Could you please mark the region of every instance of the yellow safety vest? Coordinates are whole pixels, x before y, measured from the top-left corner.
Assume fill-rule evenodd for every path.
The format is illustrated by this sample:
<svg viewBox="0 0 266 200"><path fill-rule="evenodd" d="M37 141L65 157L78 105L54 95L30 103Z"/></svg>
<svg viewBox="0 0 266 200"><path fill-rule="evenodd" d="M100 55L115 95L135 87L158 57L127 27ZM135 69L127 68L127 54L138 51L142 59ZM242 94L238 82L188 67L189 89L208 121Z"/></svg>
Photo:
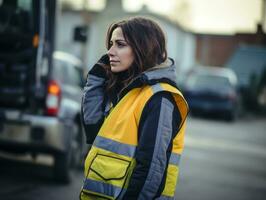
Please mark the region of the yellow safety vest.
<svg viewBox="0 0 266 200"><path fill-rule="evenodd" d="M152 86L147 86L140 88L136 88L127 93L113 109L109 115L105 120L85 160L85 178L83 187L79 197L83 200L100 199L119 199L126 190L133 170L136 164L134 157L135 151L138 144L138 129L142 112L147 101L156 93L162 91L168 91L172 93L180 112L182 121L177 134L173 141L172 151L167 169L166 183L162 194L162 198L173 199L178 178L179 169L178 164L184 145L184 140L185 122L188 111L188 106L181 93L174 87L165 83L158 83Z"/></svg>

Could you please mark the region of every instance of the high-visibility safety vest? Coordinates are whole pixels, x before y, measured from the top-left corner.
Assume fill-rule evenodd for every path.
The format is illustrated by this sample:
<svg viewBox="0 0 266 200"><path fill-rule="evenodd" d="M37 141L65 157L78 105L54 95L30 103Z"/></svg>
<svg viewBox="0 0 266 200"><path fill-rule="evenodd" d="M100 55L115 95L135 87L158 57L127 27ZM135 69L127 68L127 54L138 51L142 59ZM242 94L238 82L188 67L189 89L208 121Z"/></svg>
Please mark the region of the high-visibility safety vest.
<svg viewBox="0 0 266 200"><path fill-rule="evenodd" d="M188 106L181 93L174 87L165 83L158 83L151 86L145 86L141 88L135 88L128 92L113 109L104 122L85 160L85 178L83 187L80 194L80 199L84 200L107 199L120 199L126 190L133 170L136 164L136 160L134 158L135 151L138 144L138 128L140 121L141 114L146 103L155 93L162 91L168 91L172 93L181 115L181 121L182 121L177 134L173 141L172 151L167 168L167 173L165 186L162 195L159 199L174 199L175 190L178 178L179 169L178 164L183 147L183 142L185 127L185 121L188 111Z"/></svg>

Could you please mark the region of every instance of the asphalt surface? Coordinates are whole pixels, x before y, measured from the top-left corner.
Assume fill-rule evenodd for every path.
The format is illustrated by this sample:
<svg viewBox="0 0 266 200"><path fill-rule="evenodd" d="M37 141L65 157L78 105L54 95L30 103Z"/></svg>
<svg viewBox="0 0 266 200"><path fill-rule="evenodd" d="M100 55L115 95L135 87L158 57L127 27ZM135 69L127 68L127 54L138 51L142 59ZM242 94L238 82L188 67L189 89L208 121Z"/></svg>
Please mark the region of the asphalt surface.
<svg viewBox="0 0 266 200"><path fill-rule="evenodd" d="M232 123L217 119L196 118L190 117L188 121L184 152L180 164L180 177L177 198L183 200L262 200L266 199L266 148L265 144L266 140L266 117L245 116L244 118ZM83 174L82 170L72 170L72 181L69 185L64 185L54 182L52 177L51 158L43 156L34 161L28 156L11 156L2 152L0 155L0 200L59 200L57 199L71 200L78 199L79 191L82 184Z"/></svg>

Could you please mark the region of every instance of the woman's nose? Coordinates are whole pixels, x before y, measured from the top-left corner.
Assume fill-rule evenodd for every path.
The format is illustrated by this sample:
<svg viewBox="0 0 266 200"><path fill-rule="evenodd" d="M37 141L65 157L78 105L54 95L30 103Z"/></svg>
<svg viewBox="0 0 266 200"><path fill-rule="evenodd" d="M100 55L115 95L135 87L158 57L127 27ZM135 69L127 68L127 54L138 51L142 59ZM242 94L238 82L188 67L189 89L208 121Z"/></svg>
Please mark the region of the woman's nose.
<svg viewBox="0 0 266 200"><path fill-rule="evenodd" d="M115 51L112 45L107 52L108 56L110 57L115 55Z"/></svg>

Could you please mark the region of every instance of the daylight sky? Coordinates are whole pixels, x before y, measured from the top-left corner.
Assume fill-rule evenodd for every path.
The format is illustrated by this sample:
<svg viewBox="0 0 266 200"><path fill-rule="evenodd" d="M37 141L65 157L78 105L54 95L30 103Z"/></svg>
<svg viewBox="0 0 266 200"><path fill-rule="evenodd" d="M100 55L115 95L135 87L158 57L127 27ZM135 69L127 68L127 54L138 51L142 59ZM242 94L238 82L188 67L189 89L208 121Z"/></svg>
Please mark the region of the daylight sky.
<svg viewBox="0 0 266 200"><path fill-rule="evenodd" d="M176 21L186 28L194 32L201 33L212 33L233 34L236 32L256 32L257 25L262 19L263 8L262 0L123 0L123 8L129 11L137 11L145 4L150 10L167 16L173 20ZM105 2L107 0L76 0L73 2L87 3L90 8L93 9L100 10L104 8Z"/></svg>

